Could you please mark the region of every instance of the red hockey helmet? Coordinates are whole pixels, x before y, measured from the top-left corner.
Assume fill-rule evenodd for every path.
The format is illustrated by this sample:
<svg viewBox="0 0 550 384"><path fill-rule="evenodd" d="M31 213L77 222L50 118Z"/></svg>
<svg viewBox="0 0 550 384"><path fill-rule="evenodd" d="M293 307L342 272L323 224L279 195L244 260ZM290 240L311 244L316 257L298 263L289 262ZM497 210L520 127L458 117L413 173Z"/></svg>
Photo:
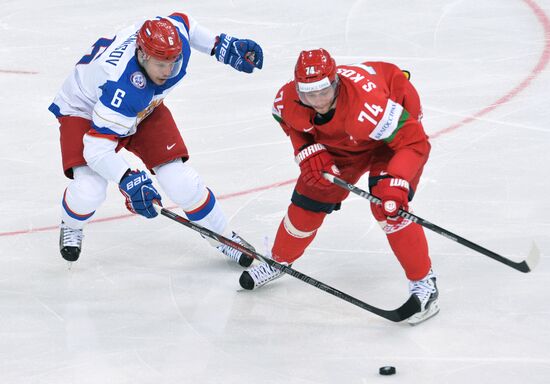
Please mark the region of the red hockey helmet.
<svg viewBox="0 0 550 384"><path fill-rule="evenodd" d="M162 17L161 19L147 20L139 30L137 38L137 46L147 55L155 58L159 60L172 61L177 59L180 55L182 51L182 42L175 26L168 20Z"/></svg>
<svg viewBox="0 0 550 384"><path fill-rule="evenodd" d="M330 86L337 80L336 71L336 65L335 61L326 50L322 48L308 51L301 51L295 67L295 79L297 91L307 93L321 90Z"/></svg>

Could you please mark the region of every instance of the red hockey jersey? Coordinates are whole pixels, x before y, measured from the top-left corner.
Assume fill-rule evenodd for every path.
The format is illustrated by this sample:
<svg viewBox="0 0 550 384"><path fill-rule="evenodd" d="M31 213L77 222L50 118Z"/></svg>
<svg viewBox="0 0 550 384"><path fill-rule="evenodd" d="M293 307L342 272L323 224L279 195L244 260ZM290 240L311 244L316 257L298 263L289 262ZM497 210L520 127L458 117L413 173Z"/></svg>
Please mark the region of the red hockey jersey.
<svg viewBox="0 0 550 384"><path fill-rule="evenodd" d="M430 149L428 139L419 120L421 116L421 106L416 91L402 71L393 64L381 62L365 62L361 64L337 66L337 73L340 81L335 112L330 122L319 125L314 122L316 111L300 102L294 81L285 84L278 92L273 105L273 115L290 138L296 154L304 145L321 142L336 159L353 157L369 151L378 151L386 149L392 154L387 171L390 175L410 181L417 175L427 160Z"/></svg>

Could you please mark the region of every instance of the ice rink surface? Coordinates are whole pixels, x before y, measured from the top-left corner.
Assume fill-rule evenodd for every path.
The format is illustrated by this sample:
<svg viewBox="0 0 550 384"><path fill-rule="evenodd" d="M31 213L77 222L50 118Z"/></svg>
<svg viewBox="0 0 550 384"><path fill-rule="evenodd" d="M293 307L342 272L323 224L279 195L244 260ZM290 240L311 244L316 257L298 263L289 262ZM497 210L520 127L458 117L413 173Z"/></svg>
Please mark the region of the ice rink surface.
<svg viewBox="0 0 550 384"><path fill-rule="evenodd" d="M304 383L547 383L550 376L550 126L550 0L503 0L339 1L210 1L132 1L4 0L0 17L1 159L0 217L0 382L5 384ZM278 88L291 78L296 57L301 49L327 48L341 64L372 60L391 61L409 70L424 104L424 126L434 146L413 206L417 214L513 260L523 260L534 240L542 251L542 261L534 272L525 275L427 230L427 235L440 290L441 314L419 326L391 323L288 276L253 293L238 290L239 267L230 264L194 232L163 217L148 221L126 213L121 194L111 185L106 203L96 213L95 222L86 227L82 258L69 270L57 251L61 196L67 183L61 171L57 121L46 109L74 64L100 36L111 37L118 29L145 17L169 14L173 11L186 11L211 30L257 40L265 50L265 69L248 76L194 51L185 81L166 99L191 153L191 163L217 195L234 227L263 253L265 236L271 241L287 207L298 172L288 140L271 116L271 103ZM294 268L373 305L392 310L408 298L407 281L363 198L349 197L340 211L329 216L311 247ZM390 378L377 375L379 366L394 365L398 373ZM139 167L139 162L126 152L124 156Z"/></svg>

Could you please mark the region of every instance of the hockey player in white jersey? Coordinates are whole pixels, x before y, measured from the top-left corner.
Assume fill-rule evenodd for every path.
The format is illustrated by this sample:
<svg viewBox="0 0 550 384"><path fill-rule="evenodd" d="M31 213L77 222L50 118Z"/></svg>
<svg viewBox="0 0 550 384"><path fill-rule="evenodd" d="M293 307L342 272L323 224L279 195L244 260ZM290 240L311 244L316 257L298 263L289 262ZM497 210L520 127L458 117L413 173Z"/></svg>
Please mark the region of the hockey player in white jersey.
<svg viewBox="0 0 550 384"><path fill-rule="evenodd" d="M159 17L136 24L119 32L112 38L101 38L91 47L91 51L80 59L49 107L60 123L60 139L64 174L72 180L64 192L62 202L60 236L60 252L64 259L73 262L78 259L82 248L83 228L105 199L108 181L117 183L126 200L126 206L132 212L150 219L158 215L152 204L161 202L161 196L144 170L133 170L118 151L124 148L139 157L156 178L164 193L182 208L189 219L218 233L223 233L237 241L246 244L240 237L228 229L227 221L212 192L205 186L195 169L188 164L189 154L175 122L163 99L184 78L192 49L212 56L239 71L250 73L256 68L261 69L263 64L262 48L252 40L236 38L223 33L216 35L185 13L174 13L164 18ZM251 265L252 259L231 247L216 244L220 251L243 266Z"/></svg>

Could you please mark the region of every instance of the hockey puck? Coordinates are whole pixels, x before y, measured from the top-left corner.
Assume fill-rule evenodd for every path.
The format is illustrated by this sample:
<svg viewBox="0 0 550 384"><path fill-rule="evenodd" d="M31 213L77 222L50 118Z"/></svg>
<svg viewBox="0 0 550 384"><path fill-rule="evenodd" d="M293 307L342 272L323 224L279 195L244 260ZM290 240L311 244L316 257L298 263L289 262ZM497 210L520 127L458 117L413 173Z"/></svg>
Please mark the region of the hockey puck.
<svg viewBox="0 0 550 384"><path fill-rule="evenodd" d="M396 373L396 371L395 367L391 366L382 366L384 367L380 367L379 372L380 375L392 375Z"/></svg>

